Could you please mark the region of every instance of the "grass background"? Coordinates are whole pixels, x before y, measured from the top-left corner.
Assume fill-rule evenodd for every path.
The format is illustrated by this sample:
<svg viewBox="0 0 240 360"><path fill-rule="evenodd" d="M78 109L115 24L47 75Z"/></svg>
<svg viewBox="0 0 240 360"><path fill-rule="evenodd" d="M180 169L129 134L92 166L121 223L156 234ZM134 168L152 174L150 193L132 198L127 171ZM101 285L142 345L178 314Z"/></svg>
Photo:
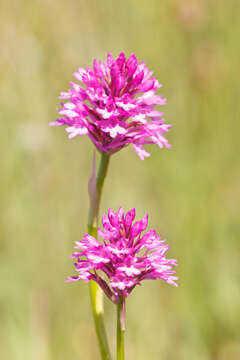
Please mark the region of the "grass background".
<svg viewBox="0 0 240 360"><path fill-rule="evenodd" d="M146 212L150 213L150 225L165 236L171 246L171 256L178 258L179 289L168 286L159 281L146 282L142 287L137 288L128 300L127 327L127 359L146 360L235 360L240 359L240 269L239 265L240 245L240 192L239 141L240 89L239 72L240 48L239 1L155 0L89 1L73 0L0 0L0 45L1 170L0 185L0 358L7 360L45 360L82 359L91 360L99 358L89 302L88 287L85 283L66 285L63 280L74 271L70 257L74 240L79 240L86 230L88 201L87 190L93 144L85 137L68 140L65 131L48 127L48 123L56 118L59 92L67 89L73 73L78 67L91 65L93 58L104 59L109 50L116 56L123 50L129 55L133 52L145 62L164 86L162 92L169 100L164 112L168 123L174 125L168 137L173 146L170 151L151 147L151 157L141 162L132 149L128 148L113 156L104 190L102 213L109 207L117 209L121 204L127 209L136 205L138 218ZM114 352L115 330L115 308L106 300L106 319L110 342Z"/></svg>

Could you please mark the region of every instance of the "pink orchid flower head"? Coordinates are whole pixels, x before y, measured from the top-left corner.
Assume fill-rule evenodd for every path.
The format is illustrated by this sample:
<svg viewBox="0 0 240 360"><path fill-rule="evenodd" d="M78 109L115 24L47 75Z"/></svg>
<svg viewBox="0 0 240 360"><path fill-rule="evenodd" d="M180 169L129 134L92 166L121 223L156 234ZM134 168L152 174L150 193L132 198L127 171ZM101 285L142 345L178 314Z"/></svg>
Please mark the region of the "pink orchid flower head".
<svg viewBox="0 0 240 360"><path fill-rule="evenodd" d="M169 248L165 240L161 240L161 236L156 234L155 230L149 230L145 232L148 224L148 216L147 214L139 221L134 222L135 212L134 208L124 214L122 206L116 213L111 209L108 210L108 215L103 215L102 220L103 229L98 228L98 234L102 237L103 241L101 242L89 234L85 234L81 241L77 241L75 246L76 252L72 253L72 258L76 259L74 265L78 275L67 278L67 282L72 282L82 280L87 282L90 280L97 282L111 301L118 303L120 298L124 298L130 295L136 285L140 285L143 280L150 279L161 279L170 284L177 286L176 282L177 278L173 269L177 264L175 259L167 259L165 255Z"/></svg>
<svg viewBox="0 0 240 360"><path fill-rule="evenodd" d="M71 88L65 92L61 92L60 99L64 100L59 110L60 117L54 122L49 123L52 126L65 126L70 138L73 138L79 135L87 135L91 140L99 151L110 154L114 153L131 144L141 160L151 155L142 146L146 144L156 144L161 148L170 146L164 134L169 131L171 125L164 124L163 113L154 108L157 105L164 105L167 101L159 94L155 92L162 86L156 78L152 77L153 73L149 71L144 62L138 62L138 58L133 54L126 58L123 52L116 59L109 53L105 62L94 60L92 70L88 66L86 69L80 68L73 75L79 83L71 82Z"/></svg>

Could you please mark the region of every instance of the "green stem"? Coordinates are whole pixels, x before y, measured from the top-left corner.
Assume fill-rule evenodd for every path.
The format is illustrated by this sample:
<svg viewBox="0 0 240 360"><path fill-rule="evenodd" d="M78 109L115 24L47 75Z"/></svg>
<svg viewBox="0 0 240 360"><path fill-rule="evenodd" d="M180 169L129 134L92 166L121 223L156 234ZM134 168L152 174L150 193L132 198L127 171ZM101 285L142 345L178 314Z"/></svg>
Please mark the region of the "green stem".
<svg viewBox="0 0 240 360"><path fill-rule="evenodd" d="M125 310L126 312L125 305L125 300L124 298L120 298L120 300L118 304L117 305L117 360L124 360L124 343L125 325Z"/></svg>
<svg viewBox="0 0 240 360"><path fill-rule="evenodd" d="M103 315L103 293L101 289L98 285L98 284L93 281L90 281L90 293L92 309L95 327L98 340L101 357L102 360L110 360L111 358L109 347L108 345L106 332L104 324Z"/></svg>
<svg viewBox="0 0 240 360"><path fill-rule="evenodd" d="M103 316L104 312L103 303L103 293L100 287L94 281L90 281L90 294L92 309L96 332L97 336L102 360L111 360L110 352L107 340L106 331L104 325ZM96 238L97 235L97 229L98 223L99 209L102 191L104 182L107 172L110 157L107 153L102 153L99 167L96 179L95 188L91 190L92 192L90 195L90 205L88 223L88 233ZM95 163L92 165L95 166ZM93 175L94 182L95 180Z"/></svg>
<svg viewBox="0 0 240 360"><path fill-rule="evenodd" d="M96 192L94 193L93 194L93 189L91 189L90 200L90 206L88 220L88 230L93 236L97 236L97 229L98 223L99 209L104 181L106 177L110 158L110 155L106 154L107 153L102 153L98 170L97 176L95 180L96 182L94 191Z"/></svg>

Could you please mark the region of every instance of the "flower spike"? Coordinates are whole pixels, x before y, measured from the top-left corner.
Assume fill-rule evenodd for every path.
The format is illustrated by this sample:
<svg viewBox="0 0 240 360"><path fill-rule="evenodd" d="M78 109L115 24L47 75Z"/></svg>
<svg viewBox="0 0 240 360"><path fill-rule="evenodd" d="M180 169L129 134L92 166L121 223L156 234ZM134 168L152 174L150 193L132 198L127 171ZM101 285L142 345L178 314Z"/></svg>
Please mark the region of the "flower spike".
<svg viewBox="0 0 240 360"><path fill-rule="evenodd" d="M70 139L80 135L87 135L91 140L99 151L112 154L131 144L141 160L151 155L142 146L146 144L156 144L161 148L170 146L164 134L169 131L171 125L164 124L163 113L155 109L155 105L164 105L167 100L155 92L162 86L156 78L152 77L152 72L149 71L144 62L139 62L136 56L133 53L127 60L124 53L121 53L115 61L113 57L109 52L106 62L99 62L95 59L93 63L93 70L89 68L84 69L80 68L73 74L77 81L81 82L83 86L73 82L70 83L71 87L67 92L62 92L59 98L64 100L59 111L60 117L54 122L49 123L52 126L65 126Z"/></svg>
<svg viewBox="0 0 240 360"><path fill-rule="evenodd" d="M103 229L99 228L98 234L103 238L103 243L88 234L85 234L83 240L76 242L75 248L77 251L71 257L78 259L74 265L78 275L67 279L68 282L83 280L87 282L90 280L97 282L109 299L115 303L119 303L120 299L129 296L136 285L140 285L143 280L150 279L161 279L170 284L177 286L176 282L177 278L173 269L177 264L175 259L167 259L164 254L169 250L169 246L165 244L165 240L160 240L162 236L158 236L154 230L149 230L143 234L147 227L148 221L147 213L142 220L133 223L135 215L135 209L131 209L125 216L122 206L116 213L111 209L108 210L108 215L104 215L102 219Z"/></svg>

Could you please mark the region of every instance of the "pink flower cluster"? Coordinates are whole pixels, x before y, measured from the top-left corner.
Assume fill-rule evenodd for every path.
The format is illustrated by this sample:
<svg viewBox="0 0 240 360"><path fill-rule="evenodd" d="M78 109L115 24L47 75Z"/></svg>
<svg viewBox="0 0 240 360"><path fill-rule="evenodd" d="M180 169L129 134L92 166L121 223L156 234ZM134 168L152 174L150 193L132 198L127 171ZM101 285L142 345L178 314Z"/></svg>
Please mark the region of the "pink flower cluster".
<svg viewBox="0 0 240 360"><path fill-rule="evenodd" d="M151 76L153 73L149 71L144 62L139 63L137 58L133 53L127 60L124 53L121 53L115 61L113 57L109 52L106 62L93 61L93 70L87 67L86 69L80 68L74 74L75 78L84 85L82 86L73 82L70 83L71 87L67 92L62 92L60 98L66 100L59 110L60 118L49 124L53 126L67 126L66 130L69 134L69 138L87 134L100 152L105 152L111 154L116 152L128 145L132 143L134 149L141 159L151 155L143 148L143 144L156 144L161 148L165 147L170 148L167 140L164 136L171 126L163 123L162 112L154 109L156 105L164 105L167 100L156 94L156 90L161 87L157 79Z"/></svg>
<svg viewBox="0 0 240 360"><path fill-rule="evenodd" d="M85 233L82 241L75 242L77 251L71 257L77 259L75 266L78 275L67 279L68 282L83 280L87 282L92 279L97 282L106 294L113 302L118 303L120 297L125 297L129 295L136 285L140 285L141 282L146 279L161 279L170 284L177 286L175 282L178 278L174 276L175 272L173 269L177 264L175 259L166 259L165 254L169 249L169 246L165 244L165 240L160 240L162 236L158 236L154 230L150 230L143 234L147 227L148 223L148 215L146 214L142 220L134 222L135 214L135 209L133 208L124 215L124 209L121 207L116 213L110 208L107 215L102 216L103 231L100 227L97 232L103 239L102 243L90 235Z"/></svg>

